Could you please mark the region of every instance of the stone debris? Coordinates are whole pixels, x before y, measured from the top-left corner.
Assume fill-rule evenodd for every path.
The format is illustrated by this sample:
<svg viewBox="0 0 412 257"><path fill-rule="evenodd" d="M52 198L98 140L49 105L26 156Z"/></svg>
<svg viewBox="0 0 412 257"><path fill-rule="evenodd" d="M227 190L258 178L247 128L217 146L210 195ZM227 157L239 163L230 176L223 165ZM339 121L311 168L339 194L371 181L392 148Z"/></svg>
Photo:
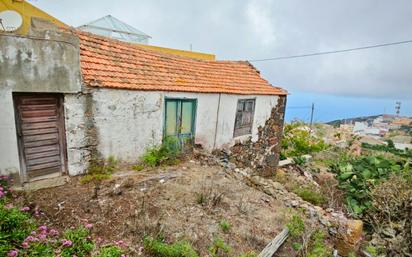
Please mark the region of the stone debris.
<svg viewBox="0 0 412 257"><path fill-rule="evenodd" d="M288 191L283 185L278 182L256 175L251 168L247 167L243 168L238 167L228 161L228 158L222 158L221 154L219 158L209 154L206 158L210 164L218 164L224 167L227 174L238 179L243 181L245 183L262 191L268 195L283 202L288 207L297 208L301 208L307 211L312 219L316 220L323 226L328 229L329 233L334 239L338 256L348 256L351 252L355 252L357 250L362 239L363 227L363 222L359 220L353 220L348 218L341 212L337 212L330 208L325 210L306 201L305 201L294 193Z"/></svg>

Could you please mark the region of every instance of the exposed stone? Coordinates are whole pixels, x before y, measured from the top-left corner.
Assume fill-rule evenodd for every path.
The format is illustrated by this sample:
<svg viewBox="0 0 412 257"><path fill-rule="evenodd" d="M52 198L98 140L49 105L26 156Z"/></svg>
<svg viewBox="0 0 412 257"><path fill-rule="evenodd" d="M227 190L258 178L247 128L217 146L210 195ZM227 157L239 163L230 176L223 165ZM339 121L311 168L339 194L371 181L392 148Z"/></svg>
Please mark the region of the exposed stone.
<svg viewBox="0 0 412 257"><path fill-rule="evenodd" d="M335 244L336 248L341 256L347 256L351 253L357 251L362 238L363 228L363 222L359 220L348 220L345 222L341 222L336 237Z"/></svg>
<svg viewBox="0 0 412 257"><path fill-rule="evenodd" d="M238 142L231 148L230 159L233 162L239 167L249 167L255 170L262 176L268 176L273 175L279 162L280 142L283 131L284 116L286 103L286 97L280 96L278 99L278 103L276 107L272 109L271 115L266 121L264 126L258 128L258 139L256 142L252 142L251 138L244 143Z"/></svg>

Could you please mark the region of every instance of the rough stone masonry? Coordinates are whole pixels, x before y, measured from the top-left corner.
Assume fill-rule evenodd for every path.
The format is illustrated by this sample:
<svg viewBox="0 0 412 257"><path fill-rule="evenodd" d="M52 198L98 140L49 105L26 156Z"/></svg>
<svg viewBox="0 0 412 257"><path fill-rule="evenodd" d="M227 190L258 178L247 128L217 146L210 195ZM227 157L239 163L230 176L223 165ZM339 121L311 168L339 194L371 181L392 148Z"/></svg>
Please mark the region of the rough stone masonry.
<svg viewBox="0 0 412 257"><path fill-rule="evenodd" d="M286 102L286 96L282 96L278 98L278 102L276 107L272 109L270 117L266 121L264 126L258 128L258 139L255 143L250 139L244 143L240 142L236 142L234 146L230 148L230 161L236 163L237 166L242 167L249 167L257 171L260 176L268 176L272 175L279 162L281 146L280 142L282 137Z"/></svg>

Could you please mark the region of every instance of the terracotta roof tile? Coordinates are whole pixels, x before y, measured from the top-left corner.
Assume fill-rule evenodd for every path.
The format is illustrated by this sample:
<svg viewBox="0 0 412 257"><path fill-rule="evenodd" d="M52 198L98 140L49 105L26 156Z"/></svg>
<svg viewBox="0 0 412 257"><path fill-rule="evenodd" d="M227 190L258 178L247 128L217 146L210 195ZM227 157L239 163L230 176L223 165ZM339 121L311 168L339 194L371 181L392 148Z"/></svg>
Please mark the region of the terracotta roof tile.
<svg viewBox="0 0 412 257"><path fill-rule="evenodd" d="M283 89L272 85L261 77L259 71L248 62L244 61L222 61L200 60L157 52L134 45L80 31L76 31L80 39L81 70L85 84L89 86L138 90L169 91L208 93L249 94L264 95L284 95L288 93Z"/></svg>

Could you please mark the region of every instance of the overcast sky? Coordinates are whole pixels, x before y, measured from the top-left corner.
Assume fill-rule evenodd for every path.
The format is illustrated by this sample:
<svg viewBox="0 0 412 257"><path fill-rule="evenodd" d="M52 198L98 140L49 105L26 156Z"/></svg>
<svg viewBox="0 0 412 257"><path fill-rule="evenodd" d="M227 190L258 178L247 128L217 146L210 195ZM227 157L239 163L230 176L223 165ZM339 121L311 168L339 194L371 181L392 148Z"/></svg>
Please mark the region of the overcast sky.
<svg viewBox="0 0 412 257"><path fill-rule="evenodd" d="M109 14L152 36L151 44L183 49L189 49L191 43L194 51L202 51L216 54L218 59L246 60L333 50L412 39L412 1L406 0L282 0L218 0L214 1L178 0L126 0L120 1L93 0L73 0L69 1L57 0L32 0L30 2L71 26L78 26ZM291 97L307 92L324 97L331 94L341 100L334 104L344 105L346 100L357 98L371 100L371 104L376 106L371 112L383 112L382 101L387 101L388 105L398 99L402 101L405 114L412 115L412 107L409 99L412 99L412 44L401 45L340 54L295 59L253 63L272 84L282 86L292 93Z"/></svg>

